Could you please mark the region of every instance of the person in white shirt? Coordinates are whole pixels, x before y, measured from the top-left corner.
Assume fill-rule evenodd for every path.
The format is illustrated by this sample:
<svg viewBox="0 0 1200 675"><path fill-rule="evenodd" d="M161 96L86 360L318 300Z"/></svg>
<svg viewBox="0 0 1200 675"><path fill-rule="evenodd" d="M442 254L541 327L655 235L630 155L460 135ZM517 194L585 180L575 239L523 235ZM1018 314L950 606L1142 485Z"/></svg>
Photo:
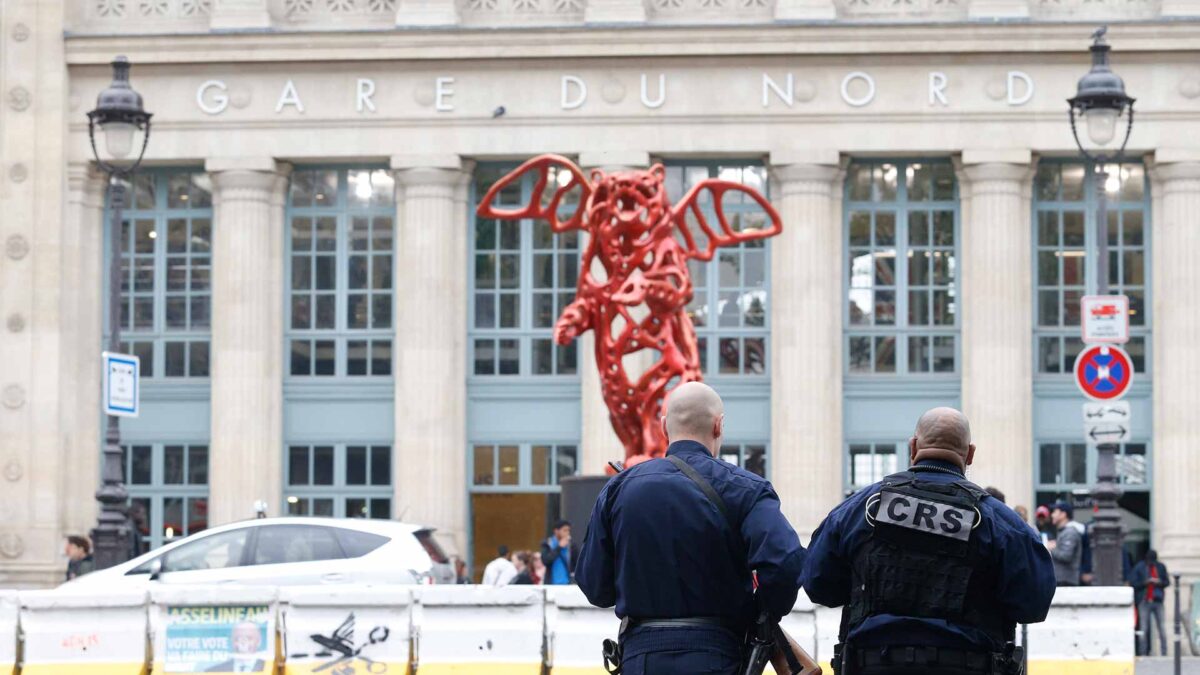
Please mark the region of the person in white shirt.
<svg viewBox="0 0 1200 675"><path fill-rule="evenodd" d="M501 545L498 550L498 557L489 563L485 568L482 581L482 585L499 586L505 586L510 584L518 574L518 570L509 558L509 551L507 546Z"/></svg>

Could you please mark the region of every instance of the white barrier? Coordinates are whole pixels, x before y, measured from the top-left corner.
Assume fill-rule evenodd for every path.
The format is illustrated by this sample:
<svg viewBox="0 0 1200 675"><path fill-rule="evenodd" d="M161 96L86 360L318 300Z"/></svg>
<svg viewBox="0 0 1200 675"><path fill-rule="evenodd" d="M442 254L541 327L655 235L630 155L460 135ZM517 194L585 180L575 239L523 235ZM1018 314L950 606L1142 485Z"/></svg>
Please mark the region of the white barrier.
<svg viewBox="0 0 1200 675"><path fill-rule="evenodd" d="M45 591L22 592L20 596L20 624L24 639L23 665L21 671L23 675L59 675L65 673L84 675L139 675L147 671L148 659L147 593L143 590L113 592Z"/></svg>
<svg viewBox="0 0 1200 675"><path fill-rule="evenodd" d="M18 594L14 591L0 591L0 675L10 675L15 671L16 659L18 612Z"/></svg>
<svg viewBox="0 0 1200 675"><path fill-rule="evenodd" d="M1135 654L1133 632L1134 627L1133 590L1127 587L1058 588L1047 621L1028 625L1030 675L1133 675Z"/></svg>
<svg viewBox="0 0 1200 675"><path fill-rule="evenodd" d="M276 624L278 591L275 587L203 586L170 586L164 585L151 591L151 636L154 658L153 675L189 673L229 673L240 667L249 667L244 672L274 673L276 666Z"/></svg>
<svg viewBox="0 0 1200 675"><path fill-rule="evenodd" d="M315 588L281 588L279 600L285 675L324 674L342 672L384 672L393 675L403 675L409 670L412 632L411 612L412 592L404 587L335 586Z"/></svg>
<svg viewBox="0 0 1200 675"><path fill-rule="evenodd" d="M542 589L534 586L511 586L499 588L468 586L426 586L415 590L414 624L417 648L416 660L420 675L540 675L543 663L544 631L544 595Z"/></svg>
<svg viewBox="0 0 1200 675"><path fill-rule="evenodd" d="M616 639L620 625L612 608L601 609L593 607L576 585L546 588L546 621L549 655L554 675L604 675L606 672L602 665L602 640L607 639Z"/></svg>

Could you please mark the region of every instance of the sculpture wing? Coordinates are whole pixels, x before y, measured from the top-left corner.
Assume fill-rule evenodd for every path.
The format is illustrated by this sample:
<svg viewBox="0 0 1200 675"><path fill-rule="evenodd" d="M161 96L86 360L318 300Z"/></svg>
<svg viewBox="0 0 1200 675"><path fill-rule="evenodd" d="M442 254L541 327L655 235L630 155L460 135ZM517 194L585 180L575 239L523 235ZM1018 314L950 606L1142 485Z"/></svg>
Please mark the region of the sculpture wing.
<svg viewBox="0 0 1200 675"><path fill-rule="evenodd" d="M594 189L582 171L571 161L558 155L546 154L531 159L493 184L477 207L477 215L486 218L511 219L534 218L548 221L553 231L558 233L581 228L586 211L586 202ZM519 185L526 174L534 175L533 184L528 203L514 208L504 208L496 204L497 198L504 189L514 184ZM580 190L573 214L563 220L559 211L564 199L575 190Z"/></svg>
<svg viewBox="0 0 1200 675"><path fill-rule="evenodd" d="M782 222L778 213L762 194L756 190L735 182L718 179L707 179L694 185L672 210L671 221L682 239L681 243L688 257L706 261L711 260L716 248L778 235L782 230ZM749 228L744 225L737 229L730 223L725 204L726 195L735 196L735 192L748 196L760 207L765 215L765 226ZM715 228L705 207L710 204L709 208L716 219ZM703 240L698 239L699 234L705 235Z"/></svg>

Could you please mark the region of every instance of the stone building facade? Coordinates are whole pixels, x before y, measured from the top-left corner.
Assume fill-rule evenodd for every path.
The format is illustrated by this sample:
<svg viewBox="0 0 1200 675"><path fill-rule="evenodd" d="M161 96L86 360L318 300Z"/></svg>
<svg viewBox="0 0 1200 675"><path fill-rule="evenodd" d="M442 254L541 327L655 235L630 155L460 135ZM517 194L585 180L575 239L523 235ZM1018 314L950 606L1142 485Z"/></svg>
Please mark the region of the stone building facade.
<svg viewBox="0 0 1200 675"><path fill-rule="evenodd" d="M806 535L844 494L905 463L903 447L918 413L936 404L959 405L971 417L980 455L971 477L1028 506L1065 496L1085 505L1096 454L1083 440L1079 396L1067 375L1078 348L1078 297L1095 288L1095 191L1069 131L1065 102L1088 67L1088 37L1097 24L1110 22L1115 67L1139 101L1129 150L1108 181L1112 282L1133 299L1134 437L1121 447L1122 504L1132 547L1155 546L1173 570L1200 574L1200 538L1187 497L1199 472L1200 268L1200 142L1199 6L1188 0L5 0L0 7L0 445L0 586L46 585L61 577L61 537L93 526L101 440L99 359L105 328L105 179L92 166L85 113L111 78L110 59L122 53L155 121L125 221L124 336L145 369L141 417L122 422L130 496L147 506L150 545L251 515L260 498L272 513L384 517L435 525L447 546L481 564L497 543L532 548L558 505L558 482L567 475L596 472L620 454L603 409L588 339L572 349L552 346L549 325L573 291L580 241L548 235L537 223L479 222L471 209L480 192L521 158L553 151L594 169L666 165L670 191L714 175L765 190L785 221L784 233L762 246L741 246L693 268L698 290L691 311L705 348L705 374L729 402L726 458L770 476L798 530Z"/></svg>

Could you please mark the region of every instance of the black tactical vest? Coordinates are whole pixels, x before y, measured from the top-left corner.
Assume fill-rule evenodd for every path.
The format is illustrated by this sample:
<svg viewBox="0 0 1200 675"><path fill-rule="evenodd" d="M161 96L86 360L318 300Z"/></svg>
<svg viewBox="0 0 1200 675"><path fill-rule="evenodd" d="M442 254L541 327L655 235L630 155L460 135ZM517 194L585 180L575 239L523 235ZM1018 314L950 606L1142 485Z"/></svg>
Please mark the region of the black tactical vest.
<svg viewBox="0 0 1200 675"><path fill-rule="evenodd" d="M964 478L951 483L938 483L922 479L920 467L883 478L881 490L867 500L863 516L873 531L867 542L856 551L852 560L852 586L850 603L844 607L839 641L844 643L849 632L868 617L884 614L906 617L935 618L979 628L999 646L1013 639L1015 624L1004 620L1002 610L995 601L995 585L1001 578L973 535L983 516L978 506L988 493Z"/></svg>

